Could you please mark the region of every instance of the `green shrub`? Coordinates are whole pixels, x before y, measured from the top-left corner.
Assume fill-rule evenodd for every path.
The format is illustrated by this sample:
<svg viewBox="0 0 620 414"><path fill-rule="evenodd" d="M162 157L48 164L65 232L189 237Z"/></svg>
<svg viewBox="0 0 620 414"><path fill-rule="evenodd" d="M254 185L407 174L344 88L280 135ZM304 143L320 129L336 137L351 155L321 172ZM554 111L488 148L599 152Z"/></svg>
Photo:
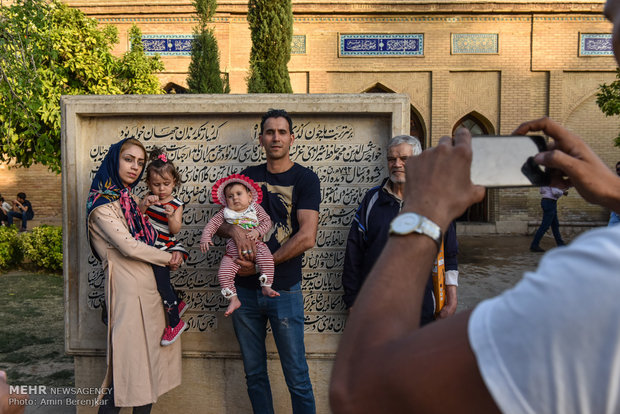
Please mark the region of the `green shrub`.
<svg viewBox="0 0 620 414"><path fill-rule="evenodd" d="M31 232L21 234L20 239L24 255L36 265L42 268L53 271L61 270L63 265L62 238L62 228L59 226L53 226L41 225L43 226L33 228Z"/></svg>
<svg viewBox="0 0 620 414"><path fill-rule="evenodd" d="M0 226L0 269L6 269L12 266L18 265L22 260L23 256L18 237L18 231L16 227L8 227Z"/></svg>

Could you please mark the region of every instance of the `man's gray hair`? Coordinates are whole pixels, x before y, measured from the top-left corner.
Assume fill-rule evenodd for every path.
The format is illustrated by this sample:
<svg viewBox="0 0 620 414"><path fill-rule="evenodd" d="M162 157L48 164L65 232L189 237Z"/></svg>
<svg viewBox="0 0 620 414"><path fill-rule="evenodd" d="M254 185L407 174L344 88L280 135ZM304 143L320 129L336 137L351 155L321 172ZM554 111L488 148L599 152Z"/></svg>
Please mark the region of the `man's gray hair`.
<svg viewBox="0 0 620 414"><path fill-rule="evenodd" d="M419 155L422 151L422 147L420 142L418 138L408 135L400 135L394 137L389 140L387 148L388 150L392 147L405 143L411 145L413 151L413 155Z"/></svg>

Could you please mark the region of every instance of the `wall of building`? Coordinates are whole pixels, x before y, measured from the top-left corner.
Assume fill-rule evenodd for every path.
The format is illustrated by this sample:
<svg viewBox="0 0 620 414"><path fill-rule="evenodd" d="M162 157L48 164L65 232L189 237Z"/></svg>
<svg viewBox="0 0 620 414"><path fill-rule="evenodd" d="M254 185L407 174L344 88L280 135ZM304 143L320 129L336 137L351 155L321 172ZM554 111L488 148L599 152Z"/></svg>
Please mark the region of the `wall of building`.
<svg viewBox="0 0 620 414"><path fill-rule="evenodd" d="M614 81L616 64L613 56L581 56L579 42L581 33L610 33L611 25L602 17L603 1L595 2L493 2L492 7L485 1L464 3L440 2L433 4L411 1L387 1L369 0L361 2L317 0L313 2L293 3L295 44L289 65L294 93L360 93L377 86L384 90L409 95L413 112L419 115L427 144L434 145L442 135L449 134L463 116L473 113L495 133L508 134L523 120L549 115L584 137L611 168L620 157L620 151L611 144L620 125L618 117L606 118L594 103L598 85ZM128 0L119 0L112 3L68 0L68 5L79 8L102 24L112 24L119 28L120 41L115 50L119 55L128 49L127 35L131 25L137 24L145 35L190 35L196 22L190 0L148 2ZM239 0L221 0L213 22L220 49L221 70L230 78L231 93L245 94L251 41L246 16L247 2ZM343 34L392 34L412 33L425 35L423 56L380 56L344 57L339 54L339 36ZM489 221L531 223L539 221L540 209L536 190L492 190L489 199ZM601 223L609 213L603 209L588 205L573 191L559 206L560 221ZM497 34L497 52L460 54L453 50L452 37L459 34ZM161 56L166 69L159 75L162 85L174 84L185 86L190 56Z"/></svg>

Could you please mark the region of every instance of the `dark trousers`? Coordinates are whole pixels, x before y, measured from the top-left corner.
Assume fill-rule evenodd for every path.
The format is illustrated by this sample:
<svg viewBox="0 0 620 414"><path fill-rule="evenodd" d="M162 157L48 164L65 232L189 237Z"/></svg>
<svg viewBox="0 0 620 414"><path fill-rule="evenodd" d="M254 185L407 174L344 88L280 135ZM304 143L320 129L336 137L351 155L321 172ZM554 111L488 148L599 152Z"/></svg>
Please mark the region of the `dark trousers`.
<svg viewBox="0 0 620 414"><path fill-rule="evenodd" d="M98 414L119 414L122 407L116 407L114 404L113 384L109 386L109 391L103 398L99 407ZM152 404L142 405L144 406L133 407L133 414L150 414L152 408Z"/></svg>
<svg viewBox="0 0 620 414"><path fill-rule="evenodd" d="M180 320L178 312L178 305L179 301L175 291L170 281L170 272L169 268L155 265L152 265L153 270L156 281L158 291L162 299L168 318L168 326L176 327Z"/></svg>
<svg viewBox="0 0 620 414"><path fill-rule="evenodd" d="M547 199L549 198L541 198L541 205L543 212L543 216L541 224L536 233L530 247L538 247L541 240L544 235L550 226L557 245L563 245L565 244L561 236L559 229L559 223L557 213L557 200Z"/></svg>
<svg viewBox="0 0 620 414"><path fill-rule="evenodd" d="M8 212L7 217L7 222L10 227L13 223L13 218L21 219L22 223L22 224L21 228L25 230L27 227L27 221L28 219L26 214L18 212L10 211L12 212Z"/></svg>

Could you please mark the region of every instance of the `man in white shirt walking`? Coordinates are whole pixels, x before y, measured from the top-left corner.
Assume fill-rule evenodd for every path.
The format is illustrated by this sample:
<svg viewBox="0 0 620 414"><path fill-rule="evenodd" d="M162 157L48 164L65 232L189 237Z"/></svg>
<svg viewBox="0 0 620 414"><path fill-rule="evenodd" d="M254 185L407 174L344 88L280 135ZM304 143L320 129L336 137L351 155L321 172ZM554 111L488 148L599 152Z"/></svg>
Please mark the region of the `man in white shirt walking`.
<svg viewBox="0 0 620 414"><path fill-rule="evenodd" d="M541 248L539 244L542 238L549 228L551 227L553 235L558 246L562 246L565 245L559 230L559 222L557 212L557 200L563 195L568 195L568 188L562 188L547 186L540 187L540 192L542 196L541 201L541 207L543 211L543 217L540 225L530 246L530 251L535 252L544 252L545 250Z"/></svg>

